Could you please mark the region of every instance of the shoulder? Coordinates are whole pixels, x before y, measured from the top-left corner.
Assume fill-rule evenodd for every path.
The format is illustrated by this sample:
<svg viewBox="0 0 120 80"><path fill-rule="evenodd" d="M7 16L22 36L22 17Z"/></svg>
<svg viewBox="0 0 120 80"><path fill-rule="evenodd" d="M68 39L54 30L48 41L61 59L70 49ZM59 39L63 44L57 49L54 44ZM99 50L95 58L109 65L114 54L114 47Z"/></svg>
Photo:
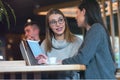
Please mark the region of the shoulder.
<svg viewBox="0 0 120 80"><path fill-rule="evenodd" d="M104 30L104 26L103 25L99 23L96 23L92 25L92 30L97 31L103 31Z"/></svg>
<svg viewBox="0 0 120 80"><path fill-rule="evenodd" d="M76 41L77 42L82 42L82 39L80 37L76 36L75 35Z"/></svg>
<svg viewBox="0 0 120 80"><path fill-rule="evenodd" d="M41 48L42 48L44 54L46 54L45 47L45 40L43 40L41 44Z"/></svg>
<svg viewBox="0 0 120 80"><path fill-rule="evenodd" d="M44 48L45 48L45 40L43 40L41 44L41 47Z"/></svg>
<svg viewBox="0 0 120 80"><path fill-rule="evenodd" d="M81 38L76 35L75 36L75 41L72 43L79 45L77 44L81 45L83 40Z"/></svg>
<svg viewBox="0 0 120 80"><path fill-rule="evenodd" d="M105 30L104 26L99 23L94 23L96 24L93 24L89 30L88 30L86 34L88 35L86 36L90 36L90 37L94 35L96 36L99 35L99 36L103 34L104 32L105 34Z"/></svg>

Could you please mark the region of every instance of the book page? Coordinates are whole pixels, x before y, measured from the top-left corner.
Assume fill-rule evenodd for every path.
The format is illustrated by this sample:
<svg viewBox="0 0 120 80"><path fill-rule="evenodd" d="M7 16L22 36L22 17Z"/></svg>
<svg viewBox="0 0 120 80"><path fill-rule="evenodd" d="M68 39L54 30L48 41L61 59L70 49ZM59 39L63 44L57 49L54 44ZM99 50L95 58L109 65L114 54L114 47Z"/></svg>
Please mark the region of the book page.
<svg viewBox="0 0 120 80"><path fill-rule="evenodd" d="M41 50L41 46L40 46L38 41L28 40L27 41L29 46L34 56L35 57L39 56L38 55L43 53L42 48Z"/></svg>

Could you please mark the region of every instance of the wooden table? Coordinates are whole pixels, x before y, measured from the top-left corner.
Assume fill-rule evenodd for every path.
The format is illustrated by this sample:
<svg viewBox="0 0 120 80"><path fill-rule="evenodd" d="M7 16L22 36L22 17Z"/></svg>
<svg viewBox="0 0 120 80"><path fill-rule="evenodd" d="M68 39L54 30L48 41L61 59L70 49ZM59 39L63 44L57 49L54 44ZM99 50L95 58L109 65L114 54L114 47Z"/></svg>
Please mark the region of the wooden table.
<svg viewBox="0 0 120 80"><path fill-rule="evenodd" d="M0 68L0 72L35 72L48 71L62 71L75 70L82 70L82 71L86 69L87 68L83 65L76 65L72 64L74 65L44 65L30 66L1 66Z"/></svg>
<svg viewBox="0 0 120 80"><path fill-rule="evenodd" d="M10 73L10 79L14 79L15 78L15 74L18 73L22 73L22 79L24 79L22 80L27 79L27 74L25 73L33 72L34 74L34 78L36 79L40 79L41 75L40 77L40 73L44 71L44 72L47 71L45 72L50 71L48 72L53 71L69 71L73 70L84 71L86 69L85 65L76 64L68 65L58 65L60 64L56 65L42 65L28 66L25 64L25 61L0 61L0 79L3 79L4 77L4 73Z"/></svg>

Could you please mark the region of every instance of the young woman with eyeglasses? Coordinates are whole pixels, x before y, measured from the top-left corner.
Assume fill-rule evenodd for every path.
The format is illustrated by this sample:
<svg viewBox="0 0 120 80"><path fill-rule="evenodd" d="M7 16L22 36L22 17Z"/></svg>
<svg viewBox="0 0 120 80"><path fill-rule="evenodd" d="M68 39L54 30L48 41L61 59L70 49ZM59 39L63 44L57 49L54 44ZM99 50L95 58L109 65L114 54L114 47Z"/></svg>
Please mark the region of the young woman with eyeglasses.
<svg viewBox="0 0 120 80"><path fill-rule="evenodd" d="M46 38L41 45L45 52L48 58L49 58L50 57L56 57L58 62L59 61L60 61L66 58L72 57L72 56L76 55L77 51L78 53L78 48L79 48L82 42L82 40L71 33L68 26L67 20L61 11L57 9L50 9L47 14L46 17ZM79 74L75 71L68 72L68 71L66 72L58 72L54 73L53 78L60 79L79 79ZM39 63L46 63L46 60L47 58L43 58L45 59L40 59ZM50 76L49 78L51 78ZM39 58L38 59L39 61Z"/></svg>

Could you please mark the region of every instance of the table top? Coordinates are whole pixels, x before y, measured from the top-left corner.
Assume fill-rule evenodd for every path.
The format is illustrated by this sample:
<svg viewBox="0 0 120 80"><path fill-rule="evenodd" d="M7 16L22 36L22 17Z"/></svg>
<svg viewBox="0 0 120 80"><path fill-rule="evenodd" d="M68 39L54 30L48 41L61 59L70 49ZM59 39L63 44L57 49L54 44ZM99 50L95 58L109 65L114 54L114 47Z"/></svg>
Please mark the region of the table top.
<svg viewBox="0 0 120 80"><path fill-rule="evenodd" d="M68 71L73 70L80 70L78 71L82 70L81 71L86 69L85 65L74 64L70 65L61 65L57 64L59 65L42 65L28 66L24 65L26 66L0 66L0 73L5 72L35 72L48 71L65 71L70 70Z"/></svg>

